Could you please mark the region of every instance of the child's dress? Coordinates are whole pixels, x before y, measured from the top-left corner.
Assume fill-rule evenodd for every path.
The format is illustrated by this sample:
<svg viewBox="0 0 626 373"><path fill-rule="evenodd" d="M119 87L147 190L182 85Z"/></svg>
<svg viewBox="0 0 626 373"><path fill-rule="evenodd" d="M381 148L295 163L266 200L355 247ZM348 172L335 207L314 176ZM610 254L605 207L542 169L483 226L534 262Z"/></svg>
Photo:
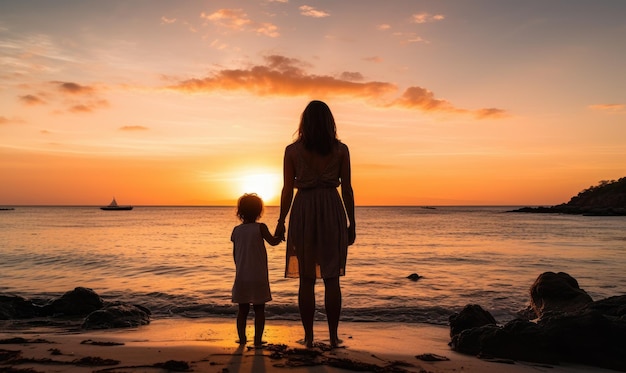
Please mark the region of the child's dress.
<svg viewBox="0 0 626 373"><path fill-rule="evenodd" d="M234 244L234 257L236 268L236 274L234 284L232 290L232 303L262 304L272 300L269 283L267 253L260 228L260 223L247 223L239 225L234 228L231 236L231 240Z"/></svg>

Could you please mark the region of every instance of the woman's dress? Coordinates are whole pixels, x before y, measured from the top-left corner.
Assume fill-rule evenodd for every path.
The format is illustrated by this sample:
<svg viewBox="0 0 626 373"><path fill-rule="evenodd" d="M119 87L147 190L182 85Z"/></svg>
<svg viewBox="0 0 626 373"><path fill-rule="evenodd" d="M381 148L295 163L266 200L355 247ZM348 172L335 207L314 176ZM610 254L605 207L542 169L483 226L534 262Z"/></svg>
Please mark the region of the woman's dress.
<svg viewBox="0 0 626 373"><path fill-rule="evenodd" d="M290 144L294 147L295 155L295 175L294 186L297 190L292 204L287 237L287 249L285 277L322 278L332 278L344 275L347 257L348 237L346 213L339 192L342 158L348 154L347 147L343 143L339 142L330 160L320 172L316 170L305 160L303 145L299 143Z"/></svg>

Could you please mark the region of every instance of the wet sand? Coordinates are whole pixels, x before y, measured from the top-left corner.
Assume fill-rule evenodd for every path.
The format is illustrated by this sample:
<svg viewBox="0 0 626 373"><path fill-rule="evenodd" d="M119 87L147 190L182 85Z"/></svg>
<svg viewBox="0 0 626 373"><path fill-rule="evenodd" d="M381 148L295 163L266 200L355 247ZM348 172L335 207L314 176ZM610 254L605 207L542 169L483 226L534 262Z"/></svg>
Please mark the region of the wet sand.
<svg viewBox="0 0 626 373"><path fill-rule="evenodd" d="M326 373L357 371L388 372L510 372L514 373L539 372L563 373L568 372L613 372L609 370L586 366L565 364L554 366L507 360L485 360L452 351L449 347L449 331L448 327L421 324L341 322L339 332L344 344L339 348L330 350L325 322L316 322L315 330L317 340L314 349L306 349L298 342L302 337L302 329L299 321L267 320L263 341L267 342L263 349L256 349L250 344L241 346L236 343L237 336L234 318L170 319L155 320L149 325L137 328L90 331L76 331L45 327L32 327L0 331L0 371L21 372L147 372L181 371L233 373L309 372ZM253 338L253 320L248 321L248 340Z"/></svg>

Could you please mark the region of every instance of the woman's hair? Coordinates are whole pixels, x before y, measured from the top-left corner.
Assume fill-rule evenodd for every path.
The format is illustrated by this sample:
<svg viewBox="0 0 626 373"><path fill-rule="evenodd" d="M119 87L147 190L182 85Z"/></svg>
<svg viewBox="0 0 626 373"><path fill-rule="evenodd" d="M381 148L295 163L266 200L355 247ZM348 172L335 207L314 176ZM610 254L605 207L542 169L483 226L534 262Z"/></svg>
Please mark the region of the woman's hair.
<svg viewBox="0 0 626 373"><path fill-rule="evenodd" d="M311 101L302 113L298 133L298 137L297 141L301 141L306 149L317 153L323 155L329 154L337 143L338 141L336 134L336 126L333 115L329 107L323 101Z"/></svg>
<svg viewBox="0 0 626 373"><path fill-rule="evenodd" d="M237 206L237 216L243 221L256 221L262 215L263 209L263 200L256 194L252 193L250 194L245 194L239 198Z"/></svg>

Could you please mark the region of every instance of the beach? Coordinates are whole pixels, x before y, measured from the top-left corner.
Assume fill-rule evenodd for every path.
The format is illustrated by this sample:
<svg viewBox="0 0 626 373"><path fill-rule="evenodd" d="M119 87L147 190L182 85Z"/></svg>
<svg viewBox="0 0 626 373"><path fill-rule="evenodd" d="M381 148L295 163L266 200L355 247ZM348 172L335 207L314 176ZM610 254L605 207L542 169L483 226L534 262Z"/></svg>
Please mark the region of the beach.
<svg viewBox="0 0 626 373"><path fill-rule="evenodd" d="M266 343L263 349L254 349L251 344L241 346L236 343L235 317L191 319L177 318L155 320L148 325L135 328L86 331L44 326L5 328L0 333L0 372L152 372L175 371L248 373L253 372L300 372L325 373L356 371L387 372L550 372L554 373L577 372L613 372L602 368L567 364L549 365L499 359L483 359L454 352L449 347L449 328L442 326L425 324L341 322L339 332L344 344L339 348L329 349L325 322L317 322L315 326L316 341L315 348L307 350L298 342L303 335L299 321L268 320L263 339ZM248 339L253 339L253 321L248 321Z"/></svg>

